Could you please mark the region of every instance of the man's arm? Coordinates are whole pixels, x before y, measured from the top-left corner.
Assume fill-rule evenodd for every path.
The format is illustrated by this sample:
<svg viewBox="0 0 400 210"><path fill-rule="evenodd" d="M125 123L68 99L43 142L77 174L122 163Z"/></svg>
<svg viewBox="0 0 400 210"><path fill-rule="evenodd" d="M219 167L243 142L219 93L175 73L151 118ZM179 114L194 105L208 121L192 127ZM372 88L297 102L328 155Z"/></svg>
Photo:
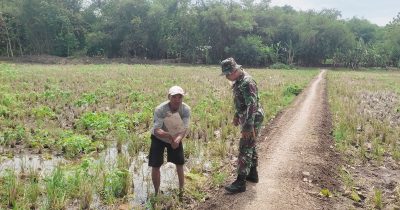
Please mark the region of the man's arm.
<svg viewBox="0 0 400 210"><path fill-rule="evenodd" d="M183 130L185 131L180 132L173 137L173 141L178 144L180 143L185 136L186 134L187 129Z"/></svg>
<svg viewBox="0 0 400 210"><path fill-rule="evenodd" d="M155 135L160 138L167 139L171 142L168 143L172 143L173 139L173 138L169 133L165 131L160 128L156 128L154 131Z"/></svg>

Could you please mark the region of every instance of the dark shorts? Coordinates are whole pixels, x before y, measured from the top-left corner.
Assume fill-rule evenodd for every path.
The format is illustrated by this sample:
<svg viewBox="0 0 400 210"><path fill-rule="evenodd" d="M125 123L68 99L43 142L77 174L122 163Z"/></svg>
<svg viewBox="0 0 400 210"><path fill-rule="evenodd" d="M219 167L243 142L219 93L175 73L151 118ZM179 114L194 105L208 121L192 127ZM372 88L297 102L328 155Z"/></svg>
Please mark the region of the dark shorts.
<svg viewBox="0 0 400 210"><path fill-rule="evenodd" d="M180 142L179 147L175 149L173 149L169 143L166 143L155 136L151 134L151 144L149 157L149 161L148 165L152 167L159 167L163 164L164 160L164 152L166 147L167 149L167 161L173 163L177 165L183 165L184 163L184 154L183 149L182 142Z"/></svg>

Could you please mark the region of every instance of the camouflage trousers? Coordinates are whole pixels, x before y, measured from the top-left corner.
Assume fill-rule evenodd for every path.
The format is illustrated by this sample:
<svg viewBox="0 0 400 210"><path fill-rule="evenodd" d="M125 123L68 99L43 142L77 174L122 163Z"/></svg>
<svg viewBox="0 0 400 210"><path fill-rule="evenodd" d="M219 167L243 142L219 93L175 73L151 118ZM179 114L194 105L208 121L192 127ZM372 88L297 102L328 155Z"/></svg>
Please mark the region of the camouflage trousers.
<svg viewBox="0 0 400 210"><path fill-rule="evenodd" d="M252 167L257 167L258 165L258 155L256 149L257 137L261 128L263 118L259 121L255 122L254 127L255 133L255 137L251 136L250 138L244 139L246 138L241 138L239 144L239 151L238 162L237 171L238 175L248 176L249 172Z"/></svg>

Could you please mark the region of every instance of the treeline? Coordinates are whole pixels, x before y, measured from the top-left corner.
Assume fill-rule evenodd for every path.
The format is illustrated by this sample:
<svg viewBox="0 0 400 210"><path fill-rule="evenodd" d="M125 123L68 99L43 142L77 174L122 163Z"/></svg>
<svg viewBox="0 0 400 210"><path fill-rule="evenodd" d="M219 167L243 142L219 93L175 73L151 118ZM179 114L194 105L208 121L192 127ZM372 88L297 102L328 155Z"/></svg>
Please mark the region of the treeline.
<svg viewBox="0 0 400 210"><path fill-rule="evenodd" d="M336 10L308 11L296 11L291 6L271 7L269 0L258 3L252 0L120 0L0 0L0 55L9 57L29 55L84 56L102 56L110 58L123 57L133 57L143 59L174 59L179 62L214 64L229 56L234 56L242 64L257 66L266 66L278 63L311 66L327 64L357 68L361 66L373 67L400 66L400 12L386 27L380 27L366 20L355 18L342 21L340 12Z"/></svg>

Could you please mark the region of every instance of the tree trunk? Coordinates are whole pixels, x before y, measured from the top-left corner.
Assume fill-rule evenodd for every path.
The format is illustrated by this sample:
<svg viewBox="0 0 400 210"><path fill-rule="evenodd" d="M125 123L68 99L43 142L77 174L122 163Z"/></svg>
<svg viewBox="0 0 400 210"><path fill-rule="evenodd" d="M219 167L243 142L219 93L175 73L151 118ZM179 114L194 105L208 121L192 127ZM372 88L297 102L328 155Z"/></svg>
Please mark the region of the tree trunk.
<svg viewBox="0 0 400 210"><path fill-rule="evenodd" d="M12 58L13 56L13 52L12 48L11 41L9 34L9 33L6 22L5 22L1 13L0 12L0 17L3 23L4 23L4 27L6 34L7 44L6 42L7 48L7 54L9 58L10 56L10 54Z"/></svg>
<svg viewBox="0 0 400 210"><path fill-rule="evenodd" d="M19 49L20 53L20 56L23 56L23 53L21 43L19 38L18 40Z"/></svg>

